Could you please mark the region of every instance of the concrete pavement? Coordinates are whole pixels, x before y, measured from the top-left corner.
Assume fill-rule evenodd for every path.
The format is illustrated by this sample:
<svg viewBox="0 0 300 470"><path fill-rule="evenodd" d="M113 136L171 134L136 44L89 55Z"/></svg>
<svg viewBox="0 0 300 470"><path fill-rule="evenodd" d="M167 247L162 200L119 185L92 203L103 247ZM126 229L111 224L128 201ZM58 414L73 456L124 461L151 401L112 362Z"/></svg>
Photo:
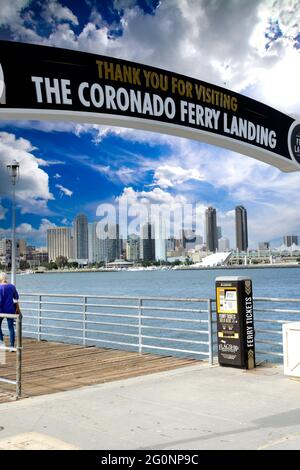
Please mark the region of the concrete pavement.
<svg viewBox="0 0 300 470"><path fill-rule="evenodd" d="M267 365L252 371L217 367L209 368L203 364L171 371L88 387L71 391L21 400L0 405L0 449L11 448L46 448L115 449L197 449L300 449L300 381L283 376L282 367Z"/></svg>

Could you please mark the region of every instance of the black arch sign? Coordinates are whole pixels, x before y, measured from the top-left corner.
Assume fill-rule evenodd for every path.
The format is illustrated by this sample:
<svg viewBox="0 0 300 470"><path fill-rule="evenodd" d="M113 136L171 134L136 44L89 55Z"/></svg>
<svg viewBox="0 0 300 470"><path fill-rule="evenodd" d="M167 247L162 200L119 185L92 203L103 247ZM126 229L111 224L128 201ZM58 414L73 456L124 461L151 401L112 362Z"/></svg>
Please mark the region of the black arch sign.
<svg viewBox="0 0 300 470"><path fill-rule="evenodd" d="M0 41L0 119L68 120L120 126L147 130L190 138L236 151L272 165L287 172L300 170L300 124L293 118L252 99L223 88L198 80L160 69L118 59L80 52L56 48L10 42Z"/></svg>

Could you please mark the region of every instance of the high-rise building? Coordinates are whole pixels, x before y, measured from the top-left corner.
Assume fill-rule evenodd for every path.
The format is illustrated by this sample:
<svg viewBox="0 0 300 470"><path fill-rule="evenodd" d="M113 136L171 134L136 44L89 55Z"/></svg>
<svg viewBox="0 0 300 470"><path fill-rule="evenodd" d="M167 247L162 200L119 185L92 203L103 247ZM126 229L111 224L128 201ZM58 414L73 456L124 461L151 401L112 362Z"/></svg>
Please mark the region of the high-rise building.
<svg viewBox="0 0 300 470"><path fill-rule="evenodd" d="M283 238L283 242L285 246L290 247L294 244L297 245L298 245L298 236L294 235L285 235Z"/></svg>
<svg viewBox="0 0 300 470"><path fill-rule="evenodd" d="M98 241L96 232L97 222L93 222L95 223L89 223L88 226L88 262L92 264L98 262L99 262L97 258L97 239Z"/></svg>
<svg viewBox="0 0 300 470"><path fill-rule="evenodd" d="M155 242L153 225L152 224L148 222L143 225L141 229L140 250L140 259L145 261L154 260L155 258Z"/></svg>
<svg viewBox="0 0 300 470"><path fill-rule="evenodd" d="M222 228L221 226L217 226L217 235L218 241L221 237L222 239Z"/></svg>
<svg viewBox="0 0 300 470"><path fill-rule="evenodd" d="M166 225L165 221L163 218L162 214L158 214L160 215L155 219L154 225L155 224L154 228L155 238L155 259L158 261L166 261L167 259L167 246Z"/></svg>
<svg viewBox="0 0 300 470"><path fill-rule="evenodd" d="M218 246L219 252L228 252L230 249L230 243L228 238L224 237L223 237L218 240Z"/></svg>
<svg viewBox="0 0 300 470"><path fill-rule="evenodd" d="M126 244L126 257L127 261L131 261L136 262L140 260L140 239L137 234L132 234L128 236Z"/></svg>
<svg viewBox="0 0 300 470"><path fill-rule="evenodd" d="M102 223L100 222L96 224L96 245L95 249L97 262L105 262L105 263L114 261L120 258L121 252L121 242L119 234L119 224Z"/></svg>
<svg viewBox="0 0 300 470"><path fill-rule="evenodd" d="M269 250L270 246L270 243L268 242L259 242L258 245L258 250L262 251L267 250Z"/></svg>
<svg viewBox="0 0 300 470"><path fill-rule="evenodd" d="M72 257L71 242L71 228L65 227L54 227L56 228L51 228L47 230L47 249L48 253L49 261L55 261L58 257L62 256L68 259Z"/></svg>
<svg viewBox="0 0 300 470"><path fill-rule="evenodd" d="M12 240L8 238L4 238L0 240L0 264L2 264L9 268L11 267L12 249ZM16 242L16 266L19 267L20 256L18 239Z"/></svg>
<svg viewBox="0 0 300 470"><path fill-rule="evenodd" d="M88 260L88 221L85 215L81 213L76 216L74 220L74 258L78 260Z"/></svg>
<svg viewBox="0 0 300 470"><path fill-rule="evenodd" d="M167 252L171 252L175 250L175 239L173 236L171 237L167 240Z"/></svg>
<svg viewBox="0 0 300 470"><path fill-rule="evenodd" d="M217 226L216 209L212 207L208 207L205 212L206 230L206 240L207 250L211 252L216 252L218 247L217 228Z"/></svg>
<svg viewBox="0 0 300 470"><path fill-rule="evenodd" d="M196 231L194 229L192 230L185 230L185 249L187 250L191 250L196 248L197 245L198 247L203 244L203 237L199 235L196 235Z"/></svg>
<svg viewBox="0 0 300 470"><path fill-rule="evenodd" d="M18 239L17 241L19 245L20 256L23 256L25 254L26 250L26 246L27 244L25 239Z"/></svg>
<svg viewBox="0 0 300 470"><path fill-rule="evenodd" d="M246 209L242 206L236 206L235 211L236 233L236 249L240 251L247 251L248 247L248 238L247 217L247 213Z"/></svg>

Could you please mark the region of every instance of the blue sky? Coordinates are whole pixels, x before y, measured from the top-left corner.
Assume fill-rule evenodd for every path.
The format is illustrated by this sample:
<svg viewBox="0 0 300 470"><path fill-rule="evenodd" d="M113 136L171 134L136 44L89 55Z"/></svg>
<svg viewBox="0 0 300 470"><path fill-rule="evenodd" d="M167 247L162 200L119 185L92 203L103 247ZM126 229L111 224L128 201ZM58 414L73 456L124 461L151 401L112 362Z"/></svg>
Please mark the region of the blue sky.
<svg viewBox="0 0 300 470"><path fill-rule="evenodd" d="M8 236L10 224L10 204L5 165L15 156L21 163L21 176L18 186L18 201L17 222L19 235L40 246L44 246L47 227L69 225L80 210L86 212L90 221L96 220L96 206L103 202L112 202L119 198L129 198L132 203L142 199L171 205L180 202L197 204L201 218L207 205L214 205L218 212L218 225L222 225L223 233L234 245L234 206L242 203L248 210L250 243L254 248L258 241L272 241L274 245L280 245L284 234L300 234L300 206L299 199L300 173L283 174L278 170L245 156L194 141L141 131L67 122L1 121L0 128L0 234ZM145 0L73 1L1 0L0 21L0 39L56 46L124 58L178 72L229 88L257 99L298 118L300 114L300 0L269 0L211 1L203 0Z"/></svg>

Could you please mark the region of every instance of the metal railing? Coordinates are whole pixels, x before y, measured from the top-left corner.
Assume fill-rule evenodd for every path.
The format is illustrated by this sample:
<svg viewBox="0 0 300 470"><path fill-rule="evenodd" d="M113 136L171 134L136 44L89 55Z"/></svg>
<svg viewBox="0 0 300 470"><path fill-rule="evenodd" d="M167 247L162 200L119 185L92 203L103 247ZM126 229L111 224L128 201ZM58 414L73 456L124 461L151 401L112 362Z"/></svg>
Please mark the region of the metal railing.
<svg viewBox="0 0 300 470"><path fill-rule="evenodd" d="M283 357L282 324L300 320L300 299L286 298L277 298L255 297L254 302L255 339L256 349L256 354L268 358L272 357L279 360Z"/></svg>
<svg viewBox="0 0 300 470"><path fill-rule="evenodd" d="M2 377L0 377L0 382L15 385L16 389L16 399L20 398L22 393L22 315L0 313L0 318L7 319L12 319L16 321L16 348L10 348L5 346L1 346L1 352L5 354L9 350L13 349L13 352L16 352L16 367L15 380L10 379Z"/></svg>
<svg viewBox="0 0 300 470"><path fill-rule="evenodd" d="M23 335L35 337L39 340L44 339L82 344L83 346L94 345L101 345L109 347L120 347L131 350L136 350L140 353L154 351L177 355L188 355L208 358L210 365L213 361L212 300L199 298L136 297L59 294L35 294L21 293L22 310L24 318L23 327Z"/></svg>
<svg viewBox="0 0 300 470"><path fill-rule="evenodd" d="M41 340L47 340L68 343L74 343L90 346L94 345L118 349L133 350L140 353L147 352L187 357L206 358L209 365L213 365L217 341L215 300L208 298L131 297L86 295L22 293L20 296L23 316L23 335ZM255 297L254 303L256 357L282 362L283 353L282 334L282 324L300 320L300 299ZM22 335L22 316L0 314L5 318L15 318L17 322L17 337L16 380L0 379L0 381L16 385L16 396L21 397Z"/></svg>

